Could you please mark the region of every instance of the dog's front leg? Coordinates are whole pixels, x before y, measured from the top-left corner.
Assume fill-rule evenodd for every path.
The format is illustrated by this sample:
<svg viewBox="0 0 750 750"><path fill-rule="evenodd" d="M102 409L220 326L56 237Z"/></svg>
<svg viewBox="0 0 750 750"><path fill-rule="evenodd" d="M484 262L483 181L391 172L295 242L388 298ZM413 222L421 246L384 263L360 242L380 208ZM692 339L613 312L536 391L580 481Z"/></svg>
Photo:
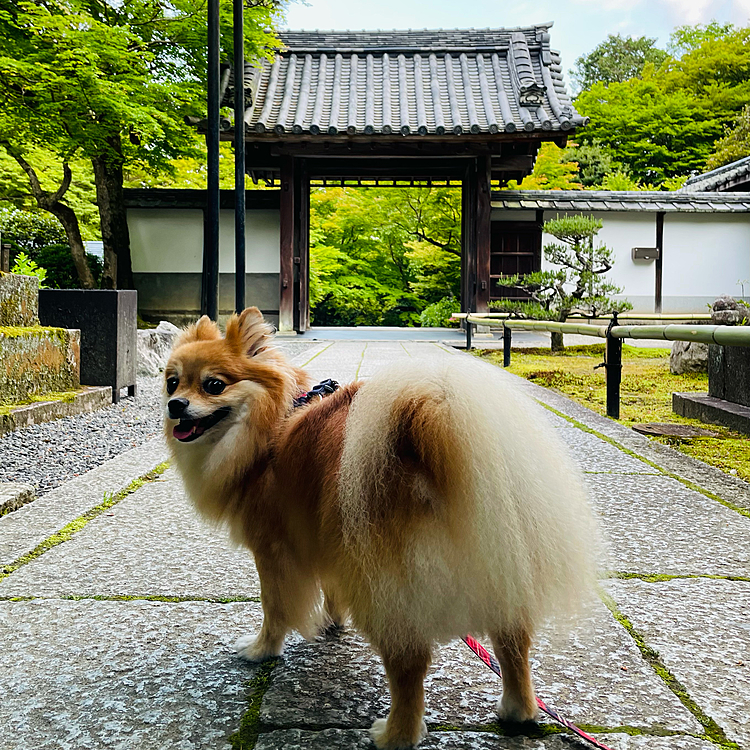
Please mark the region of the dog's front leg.
<svg viewBox="0 0 750 750"><path fill-rule="evenodd" d="M431 654L428 646L407 651L395 651L381 650L391 694L391 710L387 719L377 719L370 729L370 734L377 748L384 750L395 750L413 747L427 735L427 728L423 719L424 709L424 679L431 660Z"/></svg>
<svg viewBox="0 0 750 750"><path fill-rule="evenodd" d="M305 608L309 609L310 589L317 591L314 580L310 580L287 558L277 552L273 559L256 553L255 559L261 585L261 601L264 617L260 633L241 637L235 644L235 648L240 656L249 661L256 662L262 661L278 656L282 653L285 635L294 628L299 627L306 614Z"/></svg>

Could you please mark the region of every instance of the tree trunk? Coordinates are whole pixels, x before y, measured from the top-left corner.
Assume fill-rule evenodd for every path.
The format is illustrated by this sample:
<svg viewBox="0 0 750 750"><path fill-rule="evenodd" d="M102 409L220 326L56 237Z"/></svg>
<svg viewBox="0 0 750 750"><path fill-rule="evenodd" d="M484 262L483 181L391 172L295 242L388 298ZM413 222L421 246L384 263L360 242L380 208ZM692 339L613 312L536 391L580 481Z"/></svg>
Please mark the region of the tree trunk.
<svg viewBox="0 0 750 750"><path fill-rule="evenodd" d="M109 149L96 157L92 158L104 251L104 268L101 287L106 288L134 289L133 280L128 225L123 193L123 161L121 143L119 136L114 136L108 139Z"/></svg>
<svg viewBox="0 0 750 750"><path fill-rule="evenodd" d="M73 259L82 288L90 289L96 286L94 279L87 261L85 247L81 236L79 223L74 211L68 206L57 201L45 209L51 213L59 220L65 230Z"/></svg>
<svg viewBox="0 0 750 750"><path fill-rule="evenodd" d="M551 349L552 353L558 353L564 351L565 347L563 337L563 333L554 331L550 333L551 337Z"/></svg>
<svg viewBox="0 0 750 750"><path fill-rule="evenodd" d="M72 172L67 162L63 162L63 181L55 193L43 190L35 170L25 159L20 151L7 142L1 143L26 173L29 179L32 194L39 207L51 213L59 220L63 227L67 237L71 253L82 288L95 288L95 281L87 262L85 247L83 242L77 217L73 209L60 201L69 188L72 178Z"/></svg>

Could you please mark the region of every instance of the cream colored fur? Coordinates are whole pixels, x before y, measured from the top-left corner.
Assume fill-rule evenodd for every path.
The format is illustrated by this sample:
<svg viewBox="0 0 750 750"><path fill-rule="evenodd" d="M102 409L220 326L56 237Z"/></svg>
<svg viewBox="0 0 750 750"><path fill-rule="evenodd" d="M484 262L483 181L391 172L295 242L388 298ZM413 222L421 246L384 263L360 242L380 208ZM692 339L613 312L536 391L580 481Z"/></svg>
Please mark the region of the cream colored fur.
<svg viewBox="0 0 750 750"><path fill-rule="evenodd" d="M533 630L546 617L574 612L593 589L597 533L579 475L554 429L547 424L543 410L510 384L510 379L493 367L459 357L436 365L417 362L385 369L359 389L347 422L340 478L340 502L346 543L372 583L374 616L365 627L378 642L446 640L464 634L510 632L518 627ZM459 540L450 531L451 523L428 523L411 539L404 566L395 574L389 561L373 557L383 552L367 501L387 487L395 467L398 404L426 397L438 397L438 441L451 450L444 457L452 466L448 504L466 509L465 528ZM422 501L432 505L439 520L443 501L431 497L426 481L415 479Z"/></svg>

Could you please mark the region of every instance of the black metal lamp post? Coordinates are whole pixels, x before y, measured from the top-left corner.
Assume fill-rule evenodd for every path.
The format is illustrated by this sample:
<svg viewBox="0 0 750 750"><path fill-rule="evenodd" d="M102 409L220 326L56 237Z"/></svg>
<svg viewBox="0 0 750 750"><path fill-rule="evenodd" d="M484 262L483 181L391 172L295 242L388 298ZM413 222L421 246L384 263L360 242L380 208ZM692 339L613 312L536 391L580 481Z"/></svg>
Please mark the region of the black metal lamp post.
<svg viewBox="0 0 750 750"><path fill-rule="evenodd" d="M219 182L219 151L220 69L220 41L219 0L208 0L208 11L207 104L208 113L207 158L207 196L204 250L204 268L206 288L206 314L214 321L218 320L219 304L219 215L220 205Z"/></svg>
<svg viewBox="0 0 750 750"><path fill-rule="evenodd" d="M245 231L245 131L244 108L244 41L243 0L233 0L234 81L234 137L235 159L235 309L238 314L245 308L245 280L246 276Z"/></svg>

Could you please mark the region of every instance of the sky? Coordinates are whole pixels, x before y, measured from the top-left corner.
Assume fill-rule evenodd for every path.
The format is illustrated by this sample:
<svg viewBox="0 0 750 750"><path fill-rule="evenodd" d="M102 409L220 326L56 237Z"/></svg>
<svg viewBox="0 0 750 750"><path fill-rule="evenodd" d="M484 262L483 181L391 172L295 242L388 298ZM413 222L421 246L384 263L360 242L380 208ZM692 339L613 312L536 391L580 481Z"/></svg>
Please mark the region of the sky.
<svg viewBox="0 0 750 750"><path fill-rule="evenodd" d="M609 34L656 37L660 47L665 47L673 28L678 25L705 23L712 20L744 26L750 23L750 0L515 0L511 3L500 0L309 0L305 3L298 0L288 7L286 29L336 29L473 28L526 26L552 21L551 45L562 52L563 66L567 73L578 57L589 52Z"/></svg>

